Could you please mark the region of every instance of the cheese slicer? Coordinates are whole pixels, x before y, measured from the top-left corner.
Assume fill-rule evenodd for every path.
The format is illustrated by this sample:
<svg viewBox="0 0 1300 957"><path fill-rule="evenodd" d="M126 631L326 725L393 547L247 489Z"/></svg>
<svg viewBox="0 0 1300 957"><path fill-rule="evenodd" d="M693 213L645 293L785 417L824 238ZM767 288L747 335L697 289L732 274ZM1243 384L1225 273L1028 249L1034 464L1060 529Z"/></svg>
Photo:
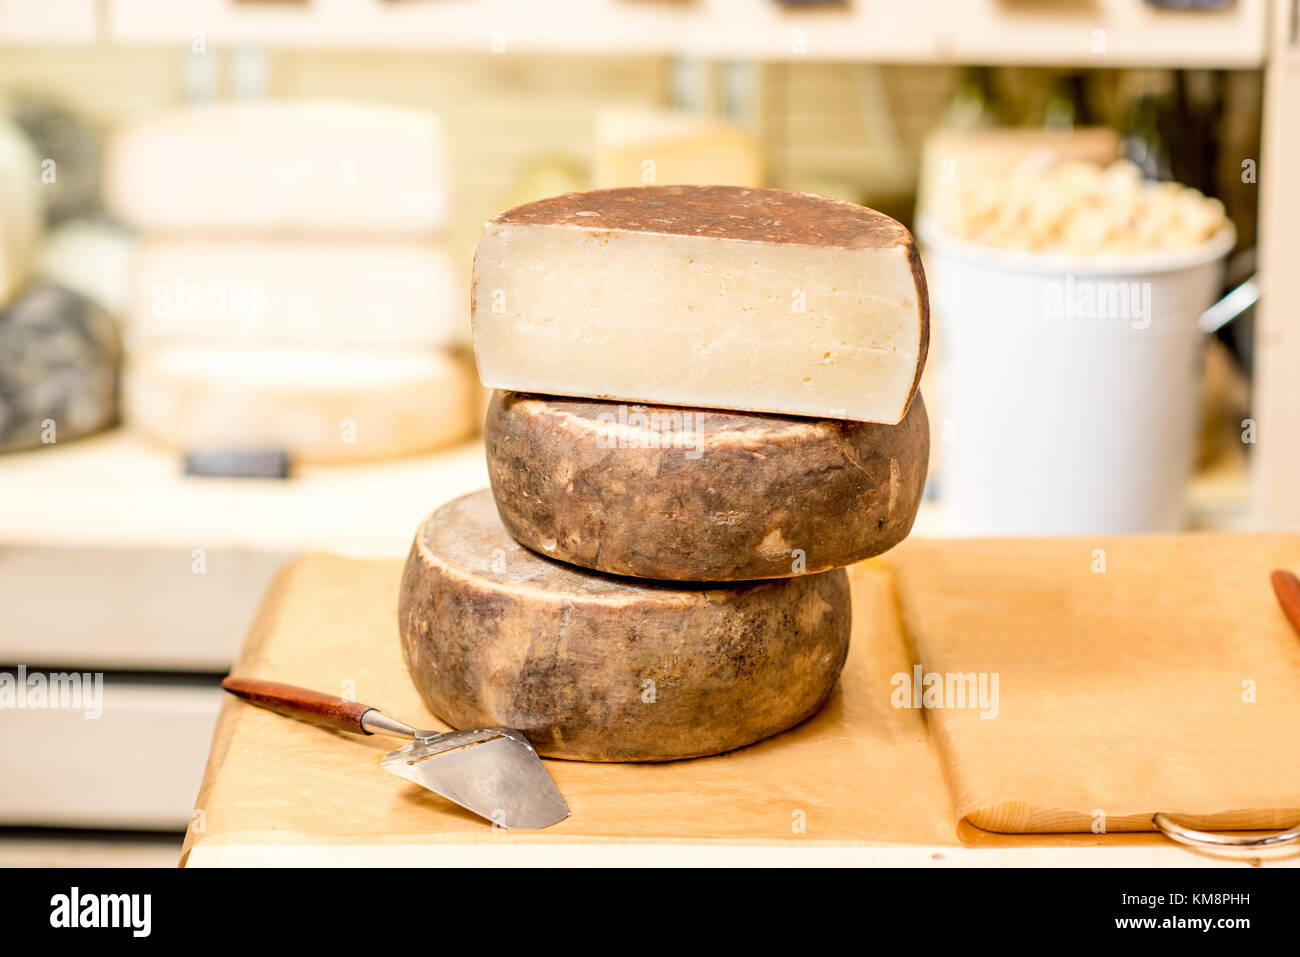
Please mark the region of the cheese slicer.
<svg viewBox="0 0 1300 957"><path fill-rule="evenodd" d="M443 733L416 729L369 706L282 683L229 676L222 681L223 689L260 707L330 729L365 735L380 734L409 739L413 742L384 756L380 763L383 768L431 791L507 829L543 829L569 816L569 808L532 745L520 731L501 727L460 730Z"/></svg>

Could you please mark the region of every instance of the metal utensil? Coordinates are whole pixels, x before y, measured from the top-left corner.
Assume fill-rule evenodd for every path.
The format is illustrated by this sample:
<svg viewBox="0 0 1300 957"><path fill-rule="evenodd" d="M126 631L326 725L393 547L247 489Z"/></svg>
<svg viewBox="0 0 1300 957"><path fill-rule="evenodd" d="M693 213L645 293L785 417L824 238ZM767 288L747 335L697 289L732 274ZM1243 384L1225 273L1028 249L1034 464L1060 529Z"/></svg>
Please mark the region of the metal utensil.
<svg viewBox="0 0 1300 957"><path fill-rule="evenodd" d="M454 731L445 733L415 729L369 706L282 683L229 676L222 681L223 689L260 707L327 728L359 734L381 734L410 739L414 742L382 757L381 767L432 791L502 827L513 829L541 829L567 818L570 809L532 746L520 731L501 727Z"/></svg>
<svg viewBox="0 0 1300 957"><path fill-rule="evenodd" d="M1260 296L1260 290L1257 277L1252 275L1229 292L1202 313L1198 320L1198 328L1202 333L1212 334L1236 319L1257 302Z"/></svg>

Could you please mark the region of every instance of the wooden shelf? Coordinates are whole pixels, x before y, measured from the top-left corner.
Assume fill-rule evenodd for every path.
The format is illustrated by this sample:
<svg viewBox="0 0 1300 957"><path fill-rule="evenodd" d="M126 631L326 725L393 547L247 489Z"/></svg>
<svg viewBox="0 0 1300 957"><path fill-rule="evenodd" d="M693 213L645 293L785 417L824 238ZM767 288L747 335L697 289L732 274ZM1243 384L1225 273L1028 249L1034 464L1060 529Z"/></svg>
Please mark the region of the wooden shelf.
<svg viewBox="0 0 1300 957"><path fill-rule="evenodd" d="M183 865L188 868L223 867L638 867L924 867L1247 867L1250 862L1234 862L1196 854L1171 843L1127 842L1120 846L1056 846L1004 848L976 848L948 846L835 846L812 842L795 848L766 845L655 843L613 839L586 843L480 841L416 845L395 843L294 845L283 842L258 844L236 843L201 845L192 849ZM1300 856L1269 862L1269 867L1300 867Z"/></svg>
<svg viewBox="0 0 1300 957"><path fill-rule="evenodd" d="M97 37L96 0L5 0L0 5L0 44L84 44L94 42Z"/></svg>
<svg viewBox="0 0 1300 957"><path fill-rule="evenodd" d="M853 0L844 10L790 11L772 0L699 0L669 3L652 0L565 0L563 16L545 0L317 0L308 4L197 0L181 4L152 0L108 0L103 33L114 42L191 44L199 31L209 48L242 44L293 47L395 47L511 53L640 54L767 60L811 59L886 62L953 62L1108 67L1130 66L1255 67L1265 62L1267 0L1241 0L1218 13L1157 10L1138 0L913 0L906 4Z"/></svg>
<svg viewBox="0 0 1300 957"><path fill-rule="evenodd" d="M289 480L203 479L183 476L179 458L121 430L56 448L0 457L0 545L152 549L295 553L323 549L356 556L405 557L417 524L431 511L448 500L489 484L482 444L478 439L432 455L372 464L305 467ZM1189 524L1200 529L1233 529L1248 525L1248 484L1244 467L1237 464L1195 478L1189 490ZM913 535L943 535L944 525L939 505L925 502L913 530Z"/></svg>
<svg viewBox="0 0 1300 957"><path fill-rule="evenodd" d="M9 772L0 779L0 825L183 831L190 823L195 794L202 779L206 753L224 696L214 682L211 687L140 684L109 679L102 686L102 716L89 721L78 709L15 709L5 713L6 733L0 737L0 761Z"/></svg>
<svg viewBox="0 0 1300 957"><path fill-rule="evenodd" d="M184 476L179 456L121 431L52 448L0 457L0 544L13 545L170 548L288 552L328 550L354 555L405 556L419 521L450 498L488 485L482 442L474 440L436 454L370 464L304 467L288 480L213 479Z"/></svg>

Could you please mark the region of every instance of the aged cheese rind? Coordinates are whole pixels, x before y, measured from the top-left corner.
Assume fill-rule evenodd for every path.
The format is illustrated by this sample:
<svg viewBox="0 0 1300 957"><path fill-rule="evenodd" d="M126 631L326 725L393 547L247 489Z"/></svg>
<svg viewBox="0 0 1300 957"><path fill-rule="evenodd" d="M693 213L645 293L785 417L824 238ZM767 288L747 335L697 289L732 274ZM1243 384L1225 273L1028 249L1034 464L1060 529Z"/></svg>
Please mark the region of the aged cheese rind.
<svg viewBox="0 0 1300 957"><path fill-rule="evenodd" d="M447 166L441 126L436 116L422 110L339 102L273 101L220 103L160 114L124 127L111 141L105 158L105 204L125 222L142 229L179 233L245 234L426 235L445 226L448 208Z"/></svg>
<svg viewBox="0 0 1300 957"><path fill-rule="evenodd" d="M143 239L134 255L131 331L143 341L209 339L251 343L297 342L314 345L394 345L445 346L468 341L463 274L441 248L432 242L181 238Z"/></svg>
<svg viewBox="0 0 1300 957"><path fill-rule="evenodd" d="M511 209L486 224L476 253L472 293L473 334L480 377L485 385L515 391L893 423L900 422L914 393L928 348L928 298L919 257L909 232L889 217L854 204L807 194L723 186L661 186L570 193Z"/></svg>
<svg viewBox="0 0 1300 957"><path fill-rule="evenodd" d="M546 556L612 574L680 581L728 581L791 576L841 567L888 550L907 537L921 500L927 469L929 430L924 404L918 393L902 423L895 426L829 419L808 419L672 407L646 406L496 392L485 425L488 470L501 519L516 541Z"/></svg>
<svg viewBox="0 0 1300 957"><path fill-rule="evenodd" d="M398 611L403 654L415 685L433 713L456 728L505 725L524 731L542 755L592 761L658 761L707 755L737 748L787 729L817 711L833 689L846 657L850 631L850 589L843 570L717 589L622 579L581 570L537 556L514 542L499 521L490 491L483 489L442 506L418 529L404 572Z"/></svg>
<svg viewBox="0 0 1300 957"><path fill-rule="evenodd" d="M430 451L469 436L475 427L472 373L461 359L433 350L337 350L268 346L246 347L202 343L163 345L132 358L122 384L126 424L182 452L281 449L306 462L340 462L387 458Z"/></svg>

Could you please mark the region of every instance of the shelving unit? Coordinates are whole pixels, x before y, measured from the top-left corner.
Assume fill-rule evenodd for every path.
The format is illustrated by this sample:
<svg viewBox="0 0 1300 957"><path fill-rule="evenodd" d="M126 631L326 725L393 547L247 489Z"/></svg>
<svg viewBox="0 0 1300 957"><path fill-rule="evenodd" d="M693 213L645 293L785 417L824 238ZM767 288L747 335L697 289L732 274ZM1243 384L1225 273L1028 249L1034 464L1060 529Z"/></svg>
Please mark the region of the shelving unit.
<svg viewBox="0 0 1300 957"><path fill-rule="evenodd" d="M378 46L535 53L641 53L703 58L768 59L808 58L873 62L959 62L1115 66L1127 65L1249 67L1262 65L1266 55L1266 0L1241 0L1222 12L1193 13L1155 9L1137 0L1098 0L1083 4L998 0L913 0L905 5L858 0L840 9L792 11L771 0L697 0L688 3L647 0L565 0L562 6L537 0L322 0L277 4L213 0L168 5L149 0L108 0L105 37L118 42L190 42L199 31L209 43L339 47Z"/></svg>
<svg viewBox="0 0 1300 957"><path fill-rule="evenodd" d="M0 541L6 544L90 547L160 547L180 549L299 552L324 549L357 556L403 556L418 523L435 505L488 484L482 442L471 441L439 453L383 462L300 468L287 480L220 479L185 477L179 455L153 446L120 429L91 439L0 458Z"/></svg>
<svg viewBox="0 0 1300 957"><path fill-rule="evenodd" d="M271 3L248 0L101 0L8 0L0 6L0 46L99 43L218 51L241 47L479 52L487 56L517 54L594 55L640 54L697 60L782 61L812 60L872 63L964 63L1090 67L1262 68L1266 75L1264 154L1260 163L1263 299L1258 311L1258 373L1254 407L1260 440L1255 453L1254 497L1262 525L1300 526L1300 443L1286 438L1300 433L1300 323L1293 304L1300 300L1300 275L1288 267L1300 253L1300 198L1283 176L1300 161L1300 0L1238 0L1219 12L1161 10L1138 0L913 0L906 4L856 0L835 9L793 10L768 0L564 0L562 16L549 0L319 0Z"/></svg>
<svg viewBox="0 0 1300 957"><path fill-rule="evenodd" d="M14 711L0 740L0 765L23 770L0 781L0 825L183 830L187 824L222 697L214 676L228 671L277 568L296 554L320 549L359 556L402 557L419 522L435 505L488 484L482 442L472 441L440 453L375 464L304 468L287 480L208 479L183 476L180 458L119 430L94 438L0 458L0 606L6 611L0 633L0 670L25 662L34 670L105 672L102 719L86 720L75 710ZM64 759L73 750L88 756L76 763ZM30 754L58 756L32 764ZM69 607L76 613L62 616L50 611Z"/></svg>
<svg viewBox="0 0 1300 957"><path fill-rule="evenodd" d="M95 42L99 35L100 22L98 17L96 0L5 0L0 6L0 49L7 45L40 43L49 44L85 44Z"/></svg>
<svg viewBox="0 0 1300 957"><path fill-rule="evenodd" d="M305 48L402 48L492 53L639 54L756 60L810 59L902 63L1048 64L1084 67L1150 66L1259 67L1269 55L1268 28L1271 0L1239 0L1223 11L1195 12L1157 9L1137 0L1093 0L1082 4L1049 0L913 0L905 5L857 0L837 9L793 11L771 0L565 0L559 17L555 0L324 0L272 2L248 0L102 0L8 0L0 6L0 44L40 42L203 45L207 48L238 45Z"/></svg>

